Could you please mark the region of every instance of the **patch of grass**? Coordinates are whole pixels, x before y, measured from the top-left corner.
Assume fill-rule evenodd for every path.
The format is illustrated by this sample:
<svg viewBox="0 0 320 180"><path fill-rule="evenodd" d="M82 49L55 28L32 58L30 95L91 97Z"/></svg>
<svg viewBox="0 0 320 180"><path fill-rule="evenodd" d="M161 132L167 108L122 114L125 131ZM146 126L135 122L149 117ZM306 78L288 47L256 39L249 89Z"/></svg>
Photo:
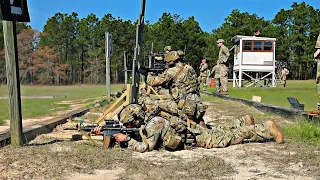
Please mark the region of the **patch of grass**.
<svg viewBox="0 0 320 180"><path fill-rule="evenodd" d="M24 118L28 118L35 117L47 114L51 114L57 111L65 110L70 108L70 104L57 104L57 102L61 101L60 97L59 99L22 99L22 117ZM8 102L8 100L0 100L0 105L1 109L0 114L0 125L3 124L4 120L9 119Z"/></svg>
<svg viewBox="0 0 320 180"><path fill-rule="evenodd" d="M21 85L21 95L24 96L35 96L33 95L42 96L47 96L66 97L67 100L72 100L83 99L99 97L106 95L106 86L104 85L81 85L59 86L40 86L36 85L32 86L27 86L23 85L22 87ZM116 84L111 86L111 91L114 92L122 91L122 88L125 86L122 84ZM8 96L8 92L7 87L6 85L2 85L1 87L0 85L0 96Z"/></svg>
<svg viewBox="0 0 320 180"><path fill-rule="evenodd" d="M233 88L231 83L229 83L229 93L231 96L243 98L251 100L253 95L262 97L262 103L275 105L285 107L290 107L288 100L287 102L287 97L294 97L298 99L301 104L305 104L305 110L311 110L316 108L317 98L318 100L316 85L315 80L289 80L285 89L279 86L275 88L262 88L258 87L246 88ZM216 90L215 88L207 88L207 91L212 92Z"/></svg>
<svg viewBox="0 0 320 180"><path fill-rule="evenodd" d="M21 96L54 96L58 98L50 99L22 99L22 118L31 118L53 113L62 110L70 109L70 105L64 104L57 104L58 102L65 101L71 101L75 103L91 103L96 99L102 99L101 97L106 94L106 89L104 85L76 85L72 86L21 86ZM3 124L4 120L9 119L8 104L8 99L0 99L0 125ZM8 91L6 85L2 85L0 88L0 96L8 96ZM120 84L110 86L112 92L121 91L124 85Z"/></svg>
<svg viewBox="0 0 320 180"><path fill-rule="evenodd" d="M286 138L289 139L290 139L296 142L300 142L305 144L309 144L320 145L320 127L319 123L317 123L305 120L300 120L296 122L298 123L292 124L288 124L283 127L283 132Z"/></svg>
<svg viewBox="0 0 320 180"><path fill-rule="evenodd" d="M274 113L267 112L262 112L258 110L253 107L248 106L240 102L237 102L229 100L225 100L214 96L210 96L203 94L201 94L201 99L206 102L211 104L210 105L209 109L207 109L206 114L215 113L213 114L219 114L225 116L227 116L225 120L227 122L233 119L229 119L231 118L239 118L243 116L249 114L254 116L256 124L257 123L261 123L266 121L267 120L272 119L276 121L276 122L280 122L287 119L280 116ZM212 117L217 119L216 115Z"/></svg>

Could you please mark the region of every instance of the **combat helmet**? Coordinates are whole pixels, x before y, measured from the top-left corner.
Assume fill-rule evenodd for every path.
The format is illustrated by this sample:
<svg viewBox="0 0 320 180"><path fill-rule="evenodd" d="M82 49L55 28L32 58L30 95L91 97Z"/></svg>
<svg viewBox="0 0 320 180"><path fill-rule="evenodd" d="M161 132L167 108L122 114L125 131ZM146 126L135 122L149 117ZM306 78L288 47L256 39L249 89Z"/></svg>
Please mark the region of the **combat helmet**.
<svg viewBox="0 0 320 180"><path fill-rule="evenodd" d="M164 49L165 54L166 53L169 53L172 49L171 50L171 46L166 46Z"/></svg>
<svg viewBox="0 0 320 180"><path fill-rule="evenodd" d="M120 112L118 117L120 122L124 124L132 122L134 126L140 126L145 117L145 113L142 107L143 106L141 106L137 104L131 104L123 108L121 112Z"/></svg>
<svg viewBox="0 0 320 180"><path fill-rule="evenodd" d="M178 50L177 52L180 57L184 57L184 52L182 50Z"/></svg>
<svg viewBox="0 0 320 180"><path fill-rule="evenodd" d="M170 51L165 58L166 63L170 65L174 63L174 61L178 60L179 59L180 59L179 53L176 51Z"/></svg>

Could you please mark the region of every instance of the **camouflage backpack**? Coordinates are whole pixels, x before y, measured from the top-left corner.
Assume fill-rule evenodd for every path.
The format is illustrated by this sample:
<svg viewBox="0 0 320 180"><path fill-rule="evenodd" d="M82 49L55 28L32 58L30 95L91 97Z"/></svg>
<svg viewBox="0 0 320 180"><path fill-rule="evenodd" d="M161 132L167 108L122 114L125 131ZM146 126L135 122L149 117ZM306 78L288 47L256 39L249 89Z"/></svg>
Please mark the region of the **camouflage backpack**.
<svg viewBox="0 0 320 180"><path fill-rule="evenodd" d="M143 109L140 105L136 104L131 104L129 105L124 107L120 113L119 114L119 118L120 122L124 123L128 123L133 121L136 120L144 120L145 114Z"/></svg>

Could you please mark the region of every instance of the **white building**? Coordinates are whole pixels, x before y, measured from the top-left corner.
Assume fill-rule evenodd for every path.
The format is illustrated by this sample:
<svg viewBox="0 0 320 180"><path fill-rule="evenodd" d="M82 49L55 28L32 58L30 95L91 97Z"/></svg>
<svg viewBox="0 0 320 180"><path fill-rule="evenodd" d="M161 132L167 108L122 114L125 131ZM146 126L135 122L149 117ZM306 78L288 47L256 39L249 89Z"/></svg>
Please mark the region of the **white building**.
<svg viewBox="0 0 320 180"><path fill-rule="evenodd" d="M275 38L262 37L246 36L240 36L238 35L232 38L232 40L236 46L235 45L234 52L234 56L233 79L233 87L267 86L276 87L275 57Z"/></svg>

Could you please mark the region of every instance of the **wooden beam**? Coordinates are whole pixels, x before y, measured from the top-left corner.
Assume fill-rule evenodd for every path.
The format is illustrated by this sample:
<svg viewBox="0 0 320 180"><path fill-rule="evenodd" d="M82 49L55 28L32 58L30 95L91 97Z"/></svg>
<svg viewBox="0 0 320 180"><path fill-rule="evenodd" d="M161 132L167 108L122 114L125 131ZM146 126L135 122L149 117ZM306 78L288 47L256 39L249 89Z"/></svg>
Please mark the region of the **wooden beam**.
<svg viewBox="0 0 320 180"><path fill-rule="evenodd" d="M21 103L20 84L19 77L18 54L17 48L16 27L16 22L8 21L3 21L3 29L4 37L5 53L6 65L7 81L9 101L9 112L10 122L11 144L14 146L22 146L23 143L22 138L22 122Z"/></svg>

